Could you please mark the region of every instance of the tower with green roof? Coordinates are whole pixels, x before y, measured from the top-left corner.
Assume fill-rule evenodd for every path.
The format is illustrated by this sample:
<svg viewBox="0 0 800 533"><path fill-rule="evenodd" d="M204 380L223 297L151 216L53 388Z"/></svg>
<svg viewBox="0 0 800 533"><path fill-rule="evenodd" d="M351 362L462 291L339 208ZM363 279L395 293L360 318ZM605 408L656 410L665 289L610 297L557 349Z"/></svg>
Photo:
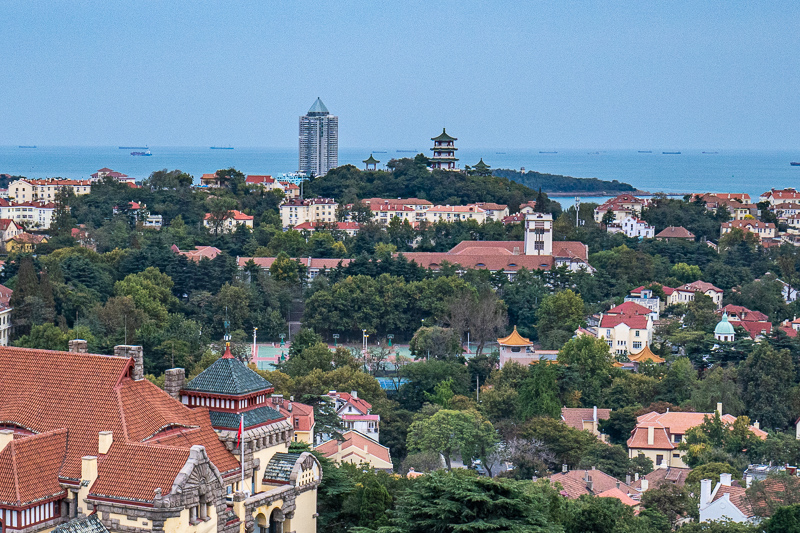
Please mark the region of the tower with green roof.
<svg viewBox="0 0 800 533"><path fill-rule="evenodd" d="M381 162L380 161L376 159L375 159L373 154L371 154L368 159L361 161L366 164L365 165L365 170L369 171L370 170L377 170L377 164Z"/></svg>
<svg viewBox="0 0 800 533"><path fill-rule="evenodd" d="M330 170L338 166L338 117L331 114L320 98L317 98L306 115L299 117L299 171L307 175L324 176Z"/></svg>
<svg viewBox="0 0 800 533"><path fill-rule="evenodd" d="M726 342L733 342L735 333L733 325L729 322L727 313L723 313L722 317L720 321L716 326L714 332L715 339L719 341Z"/></svg>
<svg viewBox="0 0 800 533"><path fill-rule="evenodd" d="M457 170L457 163L458 159L454 156L457 149L453 143L458 139L447 134L444 127L443 132L438 136L431 139L434 143L432 150L433 156L430 160L430 165L431 169Z"/></svg>
<svg viewBox="0 0 800 533"><path fill-rule="evenodd" d="M484 162L482 157L479 162L473 167L474 174L481 176L491 176L491 167Z"/></svg>

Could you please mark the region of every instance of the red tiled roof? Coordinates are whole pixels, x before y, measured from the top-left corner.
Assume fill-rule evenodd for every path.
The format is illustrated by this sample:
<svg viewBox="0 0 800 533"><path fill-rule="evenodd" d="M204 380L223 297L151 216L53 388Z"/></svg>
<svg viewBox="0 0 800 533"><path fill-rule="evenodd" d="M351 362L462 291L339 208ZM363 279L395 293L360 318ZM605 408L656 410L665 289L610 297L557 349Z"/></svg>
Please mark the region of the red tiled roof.
<svg viewBox="0 0 800 533"><path fill-rule="evenodd" d="M203 258L213 259L223 251L213 246L199 246L192 250L180 251L176 245L172 245L172 250L177 253L184 256L193 261L199 261Z"/></svg>
<svg viewBox="0 0 800 533"><path fill-rule="evenodd" d="M59 429L35 435L15 438L0 453L0 504L20 506L50 497L65 494L65 490L59 484L58 475L64 461L67 448L67 429Z"/></svg>
<svg viewBox="0 0 800 533"><path fill-rule="evenodd" d="M522 268L530 270L552 269L554 262L553 256L498 255L492 254L481 255L469 254L435 253L421 252L404 252L403 255L410 261L416 262L419 266L436 270L445 262L460 265L465 268L487 269L493 271L516 271Z"/></svg>
<svg viewBox="0 0 800 533"><path fill-rule="evenodd" d="M565 424L576 429L583 430L584 428L583 421L593 421L594 408L570 408L562 407L561 412L561 417ZM611 409L597 409L597 414L598 420L605 420L610 417Z"/></svg>
<svg viewBox="0 0 800 533"><path fill-rule="evenodd" d="M225 220L231 219L238 220L254 220L254 217L245 214L237 210L232 210L227 213ZM212 217L212 213L206 213L204 219L209 221Z"/></svg>
<svg viewBox="0 0 800 533"><path fill-rule="evenodd" d="M671 226L666 228L654 236L657 238L676 238L693 239L695 235L682 226L675 227Z"/></svg>
<svg viewBox="0 0 800 533"><path fill-rule="evenodd" d="M299 230L313 231L319 228L325 229L331 226L335 226L335 230L343 231L350 230L357 230L360 228L360 224L355 222L343 222L327 223L323 224L308 221L297 225L292 229Z"/></svg>
<svg viewBox="0 0 800 533"><path fill-rule="evenodd" d="M43 235L39 235L27 233L20 233L9 240L21 243L32 244L38 244L44 241L47 238Z"/></svg>
<svg viewBox="0 0 800 533"><path fill-rule="evenodd" d="M552 475L548 478L551 483L558 482L564 487L565 496L571 499L576 499L584 494L597 495L612 489L616 489L618 484L621 491L632 494L635 493L634 489L628 485L601 471L596 470L571 470L565 473L561 472ZM592 489L590 492L586 479L587 474L591 478L592 484Z"/></svg>
<svg viewBox="0 0 800 533"><path fill-rule="evenodd" d="M342 435L344 439L341 443L341 449L344 451L351 447L355 447L363 451L366 448L368 454L379 458L391 464L390 452L388 448L369 438L356 431L351 430ZM326 457L330 457L338 452L338 445L339 441L333 439L325 442L316 447L314 451L318 451Z"/></svg>
<svg viewBox="0 0 800 533"><path fill-rule="evenodd" d="M677 288L677 290L687 292L698 292L705 293L711 291L722 293L724 291L718 288L710 283L698 280L694 282L685 284Z"/></svg>
<svg viewBox="0 0 800 533"><path fill-rule="evenodd" d="M351 259L319 258L290 258L298 262L311 269L330 269L338 267L339 265L346 266L353 260ZM241 269L251 260L258 266L264 269L268 269L276 259L275 257L238 257L238 265Z"/></svg>
<svg viewBox="0 0 800 533"><path fill-rule="evenodd" d="M272 407L279 411L284 416L290 419L295 430L304 431L311 431L314 425L314 411L312 406L296 402L287 401L282 398L278 398L273 396L267 400ZM291 410L287 409L291 405Z"/></svg>
<svg viewBox="0 0 800 533"><path fill-rule="evenodd" d="M4 304L6 305L9 303L10 299L13 294L13 290L10 289L4 285L0 284L0 304Z"/></svg>
<svg viewBox="0 0 800 533"><path fill-rule="evenodd" d="M649 315L652 311L648 308L634 302L629 301L614 307L605 312L608 315L626 315L630 316L643 315Z"/></svg>
<svg viewBox="0 0 800 533"><path fill-rule="evenodd" d="M670 483L679 486L684 486L687 475L693 470L689 468L670 467L666 468L657 468L644 476L631 485L637 489L641 489L641 480L644 479L648 481L648 490L658 488L661 484Z"/></svg>
<svg viewBox="0 0 800 533"><path fill-rule="evenodd" d="M746 320L744 321L734 321L735 324L740 326L747 331L751 338L754 339L760 335L769 336L772 330L772 324L768 321L754 321Z"/></svg>
<svg viewBox="0 0 800 533"><path fill-rule="evenodd" d="M648 317L640 315L631 316L627 315L609 315L603 314L601 320L599 328L613 328L620 324L624 324L633 329L647 329L648 321Z"/></svg>
<svg viewBox="0 0 800 533"><path fill-rule="evenodd" d="M13 220L9 219L0 219L0 230L4 231L8 229L9 226L13 224L16 228L17 227L15 222Z"/></svg>
<svg viewBox="0 0 800 533"><path fill-rule="evenodd" d="M427 212L459 213L467 213L471 212L476 213L485 213L484 209L474 205L460 206L436 205L429 208Z"/></svg>
<svg viewBox="0 0 800 533"><path fill-rule="evenodd" d="M275 182L271 175L247 175L245 182L249 184L269 184Z"/></svg>
<svg viewBox="0 0 800 533"><path fill-rule="evenodd" d="M336 392L334 393L329 393L329 396L340 399L348 404L351 404L362 413L365 414L371 409L372 405L368 402L361 398L354 398L350 393L344 392Z"/></svg>
<svg viewBox="0 0 800 533"><path fill-rule="evenodd" d="M521 222L525 220L525 214L519 213L516 214L507 216L502 219L503 224L517 223Z"/></svg>
<svg viewBox="0 0 800 533"><path fill-rule="evenodd" d="M753 311L743 306L728 304L715 312L718 314L728 313L729 320L733 321L737 320L760 321L766 321L770 318L765 314L757 311Z"/></svg>
<svg viewBox="0 0 800 533"><path fill-rule="evenodd" d="M729 494L729 499L733 505L745 514L745 516L754 516L752 507L746 493L746 489L743 487L720 485L719 486L711 502L716 501L723 497L725 494Z"/></svg>
<svg viewBox="0 0 800 533"><path fill-rule="evenodd" d="M651 412L638 417L637 425L627 443L629 448L672 449L678 447L670 440L669 435L684 435L688 429L702 424L706 417L712 417L714 413L699 413L674 411L663 413ZM750 430L759 438L764 439L768 435L763 430L750 426ZM647 443L648 427L654 427L654 441L652 445ZM737 419L731 415L725 414L721 418L724 423L731 424Z"/></svg>
<svg viewBox="0 0 800 533"><path fill-rule="evenodd" d="M722 223L720 227L727 228L739 228L747 230L754 228L771 229L775 229L775 223L767 223L757 220L746 219L744 220L735 220Z"/></svg>
<svg viewBox="0 0 800 533"><path fill-rule="evenodd" d="M607 490L597 494L597 497L609 497L619 499L623 503L632 507L639 505L639 502L635 501L629 496L618 488L614 487L614 488Z"/></svg>

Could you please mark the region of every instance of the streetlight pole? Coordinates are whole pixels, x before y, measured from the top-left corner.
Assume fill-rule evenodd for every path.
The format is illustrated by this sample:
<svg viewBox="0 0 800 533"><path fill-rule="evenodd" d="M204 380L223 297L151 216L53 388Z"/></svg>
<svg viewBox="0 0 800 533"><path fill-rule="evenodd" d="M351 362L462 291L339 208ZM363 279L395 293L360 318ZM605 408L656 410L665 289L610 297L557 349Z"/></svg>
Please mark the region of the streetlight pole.
<svg viewBox="0 0 800 533"><path fill-rule="evenodd" d="M255 361L257 357L257 332L258 328L254 326L253 331L253 344L252 361Z"/></svg>
<svg viewBox="0 0 800 533"><path fill-rule="evenodd" d="M334 340L335 349L337 346L338 348L338 340L340 336L338 333L334 333L332 336Z"/></svg>

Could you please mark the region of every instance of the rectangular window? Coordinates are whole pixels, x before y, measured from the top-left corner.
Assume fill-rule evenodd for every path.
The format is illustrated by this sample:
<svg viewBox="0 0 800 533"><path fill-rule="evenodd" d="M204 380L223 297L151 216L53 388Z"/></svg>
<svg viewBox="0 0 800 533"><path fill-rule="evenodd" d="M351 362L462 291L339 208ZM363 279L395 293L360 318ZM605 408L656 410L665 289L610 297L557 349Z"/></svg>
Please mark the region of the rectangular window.
<svg viewBox="0 0 800 533"><path fill-rule="evenodd" d="M656 466L660 465L663 463L664 457L662 454L658 454L657 456L656 454Z"/></svg>
<svg viewBox="0 0 800 533"><path fill-rule="evenodd" d="M640 336L640 330L635 330L635 336L638 337Z"/></svg>

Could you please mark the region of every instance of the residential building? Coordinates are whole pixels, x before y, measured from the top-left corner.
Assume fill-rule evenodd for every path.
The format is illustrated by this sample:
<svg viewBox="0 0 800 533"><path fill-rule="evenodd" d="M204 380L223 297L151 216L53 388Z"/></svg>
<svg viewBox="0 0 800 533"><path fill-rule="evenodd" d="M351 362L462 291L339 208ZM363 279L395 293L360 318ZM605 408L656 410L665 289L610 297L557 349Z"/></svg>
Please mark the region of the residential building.
<svg viewBox="0 0 800 533"><path fill-rule="evenodd" d="M486 214L486 221L503 221L509 214L508 206L504 204L499 204L487 202L479 202L472 204L468 204L468 206L474 206L482 209Z"/></svg>
<svg viewBox="0 0 800 533"><path fill-rule="evenodd" d="M49 240L45 235L41 235L28 233L20 233L10 239L5 243L6 251L9 253L33 253L39 244L45 243Z"/></svg>
<svg viewBox="0 0 800 533"><path fill-rule="evenodd" d="M224 180L219 177L216 173L207 173L201 175L200 181L201 183L201 187L214 188L220 188L224 186Z"/></svg>
<svg viewBox="0 0 800 533"><path fill-rule="evenodd" d="M334 401L335 409L347 430L353 430L377 442L379 441L380 417L379 415L371 413L371 404L363 399L358 397L357 391L345 392L329 391L328 396Z"/></svg>
<svg viewBox="0 0 800 533"><path fill-rule="evenodd" d="M726 521L741 523L757 523L761 520L756 517L751 503L746 493L746 487L734 486L731 481L731 473L720 473L720 480L712 490L712 480L708 479L701 480L699 508L699 522Z"/></svg>
<svg viewBox="0 0 800 533"><path fill-rule="evenodd" d="M667 305L686 304L694 300L696 292L710 297L719 310L722 306L723 290L716 287L713 284L698 280L694 282L685 284L675 289L663 287L666 295L668 288L670 291L668 295Z"/></svg>
<svg viewBox="0 0 800 533"><path fill-rule="evenodd" d="M280 207L281 220L284 228L290 228L308 222L313 224L322 223L331 223L336 222L336 213L338 205L333 198L323 198L301 199L287 199Z"/></svg>
<svg viewBox="0 0 800 533"><path fill-rule="evenodd" d="M12 219L20 228L43 229L49 229L55 209L55 204L51 202L40 202L36 201L20 202L10 202L6 199L0 198L0 218L5 219Z"/></svg>
<svg viewBox="0 0 800 533"><path fill-rule="evenodd" d="M227 213L225 218L221 220L215 220L214 215L208 212L204 217L203 226L216 233L227 233L234 232L238 226L244 226L252 228L253 226L254 217L243 213L237 210L232 210Z"/></svg>
<svg viewBox="0 0 800 533"><path fill-rule="evenodd" d="M776 215L778 219L783 220L800 215L800 203L796 202L782 202L770 206L770 210Z"/></svg>
<svg viewBox="0 0 800 533"><path fill-rule="evenodd" d="M176 253L184 256L191 261L198 262L205 258L205 259L212 260L223 251L215 247L211 246L197 246L195 249L182 251L176 245L172 245L171 250Z"/></svg>
<svg viewBox="0 0 800 533"><path fill-rule="evenodd" d="M599 438L604 438L599 429L599 422L602 420L607 420L610 416L612 409L599 409L595 406L592 408L572 408L562 407L561 412L561 418L565 424L576 429L587 431Z"/></svg>
<svg viewBox="0 0 800 533"><path fill-rule="evenodd" d="M637 304L650 310L653 320L655 321L659 320L660 314L663 304L660 298L654 295L652 289L646 289L642 286L631 291L629 295L624 298L624 302L631 302Z"/></svg>
<svg viewBox="0 0 800 533"><path fill-rule="evenodd" d="M607 225L607 232L612 233L622 233L628 237L633 238L654 238L655 228L644 221L636 217L628 215L623 218L618 222Z"/></svg>
<svg viewBox="0 0 800 533"><path fill-rule="evenodd" d="M281 413L293 426L295 442L304 442L312 446L314 443L314 431L315 425L314 414L314 410L312 406L295 402L293 396L286 402L281 394L272 394L269 400L271 407Z"/></svg>
<svg viewBox="0 0 800 533"><path fill-rule="evenodd" d="M516 214L504 217L502 221L504 225L524 222L526 214L521 212Z"/></svg>
<svg viewBox="0 0 800 533"><path fill-rule="evenodd" d="M375 469L390 472L394 469L388 448L380 444L376 441L354 430L349 430L342 435L343 440L329 439L315 447L315 451L320 453L325 457L337 463L365 464Z"/></svg>
<svg viewBox="0 0 800 533"><path fill-rule="evenodd" d="M680 226L669 226L654 236L658 240L663 240L667 241L678 240L685 240L690 241L695 239L695 235L684 227Z"/></svg>
<svg viewBox="0 0 800 533"><path fill-rule="evenodd" d="M684 451L678 448L688 430L703 423L706 417L713 417L715 413L701 413L672 411L664 413L651 412L638 417L637 424L627 442L629 457L633 458L640 454L650 458L655 466L679 467L684 468L688 466L683 462ZM757 421L749 428L755 435L762 439L767 438L767 433L760 429ZM726 414L720 417L725 424L733 424L737 418L732 415ZM722 413L722 403L717 403L717 412Z"/></svg>
<svg viewBox="0 0 800 533"><path fill-rule="evenodd" d="M640 352L652 342L653 322L649 314L641 315L613 315L603 314L597 329L598 337L606 341L611 352L618 355L626 355Z"/></svg>
<svg viewBox="0 0 800 533"><path fill-rule="evenodd" d="M361 225L355 222L342 222L320 223L305 222L292 228L298 231L305 231L311 233L317 230L323 230L338 231L346 234L351 237L356 235Z"/></svg>
<svg viewBox="0 0 800 533"><path fill-rule="evenodd" d="M769 336L772 330L772 324L766 314L756 311L752 311L742 306L738 306L730 304L717 311L718 314L721 314L724 322L729 322L731 326L739 326L746 330L752 339L755 340ZM727 328L721 321L718 327L726 331L720 334L724 336L730 335L730 341L733 341L733 333L727 333ZM719 340L725 341L726 339L718 337L715 329L715 337Z"/></svg>
<svg viewBox="0 0 800 533"><path fill-rule="evenodd" d="M594 210L594 219L597 224L601 223L604 217L610 210L614 215L614 221L620 221L628 216L637 217L641 214L642 210L646 205L646 201L627 193L619 195L605 202Z"/></svg>
<svg viewBox="0 0 800 533"><path fill-rule="evenodd" d="M318 97L306 115L299 118L299 171L308 176L324 176L330 170L338 166L338 117L331 114Z"/></svg>
<svg viewBox="0 0 800 533"><path fill-rule="evenodd" d="M3 285L0 285L0 346L8 346L9 339L12 325L11 318L11 314L13 309L10 305L10 301L13 291Z"/></svg>
<svg viewBox="0 0 800 533"><path fill-rule="evenodd" d="M667 467L665 468L658 468L636 480L632 486L642 492L652 489L657 489L663 485L674 485L682 488L686 482L686 478L693 469L678 467Z"/></svg>
<svg viewBox="0 0 800 533"><path fill-rule="evenodd" d="M461 206L441 205L435 205L425 211L426 219L429 223L433 223L443 221L448 222L474 220L479 223L483 223L487 221L487 212L483 209L474 205Z"/></svg>
<svg viewBox="0 0 800 533"><path fill-rule="evenodd" d="M694 195L706 204L706 209L714 213L721 207L725 207L733 220L743 220L747 218L751 218L757 216L758 212L757 206L749 202L745 203L736 198L731 198L730 195L714 194L707 194L703 195Z"/></svg>
<svg viewBox="0 0 800 533"><path fill-rule="evenodd" d="M240 533L247 522L258 528L312 533L316 531L316 492L321 479L320 463L309 453L287 453L293 434L292 426L281 414L265 404L273 386L230 355L230 351L185 386L183 369L169 369L163 391L145 379L141 346L116 346L113 356L87 354L85 341L70 341L70 353L0 347L0 420L0 472L4 472L0 493L0 511L6 531L45 532L76 518L94 515L110 532Z"/></svg>
<svg viewBox="0 0 800 533"><path fill-rule="evenodd" d="M648 315L654 321L658 319L659 315L658 310L654 310L649 306L644 306L634 301L631 301L626 298L623 304L613 307L604 313L607 315L625 315L629 316L644 315ZM642 290L648 292L650 291Z"/></svg>
<svg viewBox="0 0 800 533"><path fill-rule="evenodd" d="M536 212L536 202L533 200L531 200L519 205L519 212L524 214L528 214Z"/></svg>
<svg viewBox="0 0 800 533"><path fill-rule="evenodd" d="M95 173L91 174L91 182L96 182L101 180L105 178L111 178L116 180L122 183L133 184L135 183L135 179L123 173L118 172L106 167L100 169Z"/></svg>
<svg viewBox="0 0 800 533"><path fill-rule="evenodd" d="M300 187L296 184L290 182L284 181L279 181L279 184L284 193L285 198L291 199L300 197Z"/></svg>
<svg viewBox="0 0 800 533"><path fill-rule="evenodd" d="M18 226L12 219L2 218L0 221L0 241L4 246L11 238L15 237L23 232L23 229Z"/></svg>
<svg viewBox="0 0 800 533"><path fill-rule="evenodd" d="M372 199L371 203L364 200L364 204L369 206L373 216L373 220L387 226L395 217L401 221L408 221L412 226L416 225L418 221L424 220L424 211L418 211L412 206L389 200L375 201L379 199ZM418 213L423 214L418 219Z"/></svg>
<svg viewBox="0 0 800 533"><path fill-rule="evenodd" d="M56 194L60 189L65 188L71 189L74 194L78 196L91 193L91 182L88 180L74 180L53 178L51 179L38 180L28 179L19 179L9 184L9 198L17 202L41 201L46 202L52 202L55 198Z"/></svg>
<svg viewBox="0 0 800 533"><path fill-rule="evenodd" d="M446 129L443 128L443 132L438 136L430 139L435 142L432 149L433 155L430 159L430 169L457 170L457 163L458 159L454 156L457 149L453 143L458 139L451 136L446 133Z"/></svg>
<svg viewBox="0 0 800 533"><path fill-rule="evenodd" d="M245 179L245 183L249 185L258 186L266 190L271 190L279 186L276 180L270 175L247 175Z"/></svg>
<svg viewBox="0 0 800 533"><path fill-rule="evenodd" d="M793 188L777 189L774 188L762 194L759 198L760 202L766 201L771 205L787 202L800 202L800 192Z"/></svg>
<svg viewBox="0 0 800 533"><path fill-rule="evenodd" d="M744 220L735 220L727 222L721 224L720 232L722 236L737 228L749 233L753 233L762 241L765 239L773 239L776 235L776 226L772 223L767 223L753 219L746 219Z"/></svg>

